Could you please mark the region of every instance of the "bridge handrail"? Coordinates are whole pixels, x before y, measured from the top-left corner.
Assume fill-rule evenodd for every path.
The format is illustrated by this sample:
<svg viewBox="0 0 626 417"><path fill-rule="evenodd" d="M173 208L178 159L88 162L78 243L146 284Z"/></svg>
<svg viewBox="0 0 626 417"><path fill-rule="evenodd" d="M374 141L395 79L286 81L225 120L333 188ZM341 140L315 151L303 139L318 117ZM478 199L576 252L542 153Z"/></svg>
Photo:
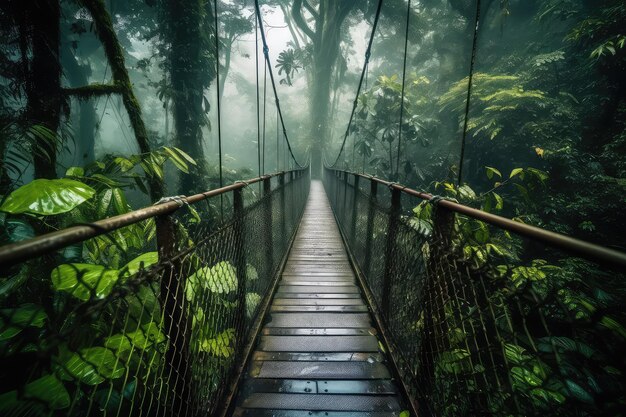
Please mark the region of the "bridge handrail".
<svg viewBox="0 0 626 417"><path fill-rule="evenodd" d="M0 247L0 267L5 268L38 256L46 254L73 244L81 242L140 222L154 217L170 214L176 211L185 204L192 204L233 191L238 190L257 183L292 172L300 172L309 168L303 168L277 172L246 180L238 181L230 185L189 196L167 197L154 205L131 211L127 213L99 220L92 223L72 226L25 240Z"/></svg>
<svg viewBox="0 0 626 417"><path fill-rule="evenodd" d="M514 233L588 259L601 264L608 264L621 267L626 267L626 252L624 252L606 247L559 233L547 230L477 209L446 199L440 199L432 194L415 190L398 183L385 180L371 175L331 168L326 168L330 171L356 176L385 186L393 190L427 201L435 200L437 205L453 212L464 215Z"/></svg>

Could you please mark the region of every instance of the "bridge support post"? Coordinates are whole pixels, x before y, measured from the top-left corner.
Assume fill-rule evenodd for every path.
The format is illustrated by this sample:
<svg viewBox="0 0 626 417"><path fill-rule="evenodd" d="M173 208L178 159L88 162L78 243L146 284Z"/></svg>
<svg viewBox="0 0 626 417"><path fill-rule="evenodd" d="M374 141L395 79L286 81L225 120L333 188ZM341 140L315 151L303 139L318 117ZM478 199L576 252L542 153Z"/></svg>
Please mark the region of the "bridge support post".
<svg viewBox="0 0 626 417"><path fill-rule="evenodd" d="M376 181L370 180L370 190L368 210L367 219L367 226L365 248L365 264L364 268L365 276L369 278L370 273L371 269L371 255L373 234L373 230L375 211L375 205L377 202L377 196L378 184Z"/></svg>
<svg viewBox="0 0 626 417"><path fill-rule="evenodd" d="M156 218L156 237L159 260L165 264L161 279L159 296L163 312L163 326L169 342L165 357L166 375L168 376L170 387L173 392L171 415L187 415L190 400L192 393L192 371L189 366L189 345L191 334L191 324L186 311L185 300L185 287L186 277L180 273L184 269L181 260L170 261L177 253L177 234L175 220L169 215L164 215Z"/></svg>
<svg viewBox="0 0 626 417"><path fill-rule="evenodd" d="M387 235L385 253L385 266L384 270L381 305L383 317L388 320L389 307L390 305L392 279L394 275L394 261L393 259L394 249L401 210L401 190L392 187L391 203L387 231Z"/></svg>
<svg viewBox="0 0 626 417"><path fill-rule="evenodd" d="M245 248L244 205L242 188L233 191L233 211L234 217L233 230L235 250L233 261L236 270L237 286L237 309L235 323L237 347L237 353L236 357L242 359L243 351L246 341L246 302L245 297L247 289L247 264Z"/></svg>
<svg viewBox="0 0 626 417"><path fill-rule="evenodd" d="M349 183L348 177L348 173L344 171L343 174L343 200L340 213L343 215L346 211L347 191ZM343 218L346 220L348 219Z"/></svg>
<svg viewBox="0 0 626 417"><path fill-rule="evenodd" d="M296 197L295 195L297 188L295 188L293 184L295 177L295 172L290 170L289 175L289 207L290 211L291 210L295 207ZM289 217L290 221L294 218L290 215Z"/></svg>
<svg viewBox="0 0 626 417"><path fill-rule="evenodd" d="M274 270L273 241L273 236L272 201L270 196L271 192L271 178L268 177L263 180L263 196L265 200L264 204L266 205L264 212L265 213L264 218L265 231L264 235L265 257L265 276L267 280L270 280Z"/></svg>
<svg viewBox="0 0 626 417"><path fill-rule="evenodd" d="M455 268L452 257L451 246L454 230L455 213L436 204L433 213L433 234L430 243L431 250L428 259L425 259L426 271L422 293L432 295L424 300L424 326L421 332L422 346L419 352L419 385L425 387L432 387L432 382L435 377L435 367L434 358L441 352L450 348L449 331L445 310L450 298L448 283L450 274L455 274ZM434 411L429 406L428 401L420 401L420 406L422 415L434 415ZM426 396L430 395L430 392L426 391Z"/></svg>
<svg viewBox="0 0 626 417"><path fill-rule="evenodd" d="M288 218L286 211L287 209L286 203L285 176L285 172L281 172L279 176L280 199L281 211L281 239L287 239L286 234L287 227L286 223Z"/></svg>
<svg viewBox="0 0 626 417"><path fill-rule="evenodd" d="M352 206L351 231L351 240L350 244L355 246L356 230L356 221L358 213L358 203L359 183L360 177L358 174L354 174L354 189L352 202Z"/></svg>
<svg viewBox="0 0 626 417"><path fill-rule="evenodd" d="M336 206L336 209L338 209L339 199L339 188L340 174L338 171L334 171L333 174L334 195L334 199L333 199Z"/></svg>

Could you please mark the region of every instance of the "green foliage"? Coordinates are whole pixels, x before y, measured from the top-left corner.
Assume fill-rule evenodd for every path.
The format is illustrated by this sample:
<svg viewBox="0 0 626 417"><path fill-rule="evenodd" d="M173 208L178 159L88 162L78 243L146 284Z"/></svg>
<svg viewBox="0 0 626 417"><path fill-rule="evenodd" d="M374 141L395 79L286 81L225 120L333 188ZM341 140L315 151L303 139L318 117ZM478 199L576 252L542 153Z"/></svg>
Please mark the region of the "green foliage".
<svg viewBox="0 0 626 417"><path fill-rule="evenodd" d="M36 179L12 192L0 207L0 211L16 214L25 213L36 215L54 215L68 212L91 198L95 195L95 190L86 184L70 179L69 178L52 180L42 179Z"/></svg>
<svg viewBox="0 0 626 417"><path fill-rule="evenodd" d="M102 265L86 264L61 264L52 271L51 278L53 287L58 291L64 291L81 300L85 301L95 298L103 298L109 295L119 280L136 274L139 270L147 268L158 262L158 257L157 252L153 252L143 254L132 260L119 270L113 269L109 269Z"/></svg>
<svg viewBox="0 0 626 417"><path fill-rule="evenodd" d="M357 116L354 126L355 145L354 150L362 159L364 166L366 158L371 172L386 177L395 177L396 173L409 180L416 175L424 179L424 174L430 169L416 166L409 158L409 148L418 150L431 144L433 134L438 127L434 106L435 101L430 79L423 75L409 74L405 82L404 111L402 125L399 116L402 93L402 80L396 73L390 76L380 75L370 89L362 93L358 99ZM407 152L403 152L402 157L397 161L397 148L401 129L402 140Z"/></svg>
<svg viewBox="0 0 626 417"><path fill-rule="evenodd" d="M207 339L200 341L200 350L210 353L215 356L219 357L228 358L232 356L235 352L233 347L235 342L235 328L229 328L220 333L214 338Z"/></svg>
<svg viewBox="0 0 626 417"><path fill-rule="evenodd" d="M217 294L229 294L237 289L237 284L236 269L228 262L222 261L211 267L204 267L199 269L187 278L186 285L186 296L189 301L193 300L197 295L202 293L202 288Z"/></svg>
<svg viewBox="0 0 626 417"><path fill-rule="evenodd" d="M27 415L24 413L34 413L34 415L43 415L48 410L58 410L68 408L71 402L70 395L66 388L58 378L53 375L46 375L25 385L23 392L10 391L0 395L0 411L6 415L10 415L14 413L21 415Z"/></svg>
<svg viewBox="0 0 626 417"><path fill-rule="evenodd" d="M279 69L278 74L279 76L285 73L285 79L281 79L280 82L281 84L292 85L292 79L296 72L297 73L299 69L302 69L302 64L300 63L298 55L294 49L288 49L281 52L276 60L276 64L275 67Z"/></svg>
<svg viewBox="0 0 626 417"><path fill-rule="evenodd" d="M63 363L63 371L62 378L66 380L75 380L87 385L97 385L109 379L116 379L122 377L126 371L125 367L121 363L112 350L102 347L91 347L83 349L78 352L71 355L67 361Z"/></svg>
<svg viewBox="0 0 626 417"><path fill-rule="evenodd" d="M26 328L31 327L42 328L47 320L47 316L41 307L31 303L24 304L14 309L4 309L0 310L0 341L6 340L16 336Z"/></svg>
<svg viewBox="0 0 626 417"><path fill-rule="evenodd" d="M545 92L538 90L527 90L521 82L520 77L508 75L498 75L482 73L476 73L473 78L472 95L473 104L472 115L468 122L468 129L475 137L483 136L491 140L506 132L506 126L519 121L521 114L541 112L546 98ZM463 115L467 92L468 77L453 85L448 92L441 96L439 103L442 111L450 111L454 114ZM538 62L545 62L546 57L537 58Z"/></svg>

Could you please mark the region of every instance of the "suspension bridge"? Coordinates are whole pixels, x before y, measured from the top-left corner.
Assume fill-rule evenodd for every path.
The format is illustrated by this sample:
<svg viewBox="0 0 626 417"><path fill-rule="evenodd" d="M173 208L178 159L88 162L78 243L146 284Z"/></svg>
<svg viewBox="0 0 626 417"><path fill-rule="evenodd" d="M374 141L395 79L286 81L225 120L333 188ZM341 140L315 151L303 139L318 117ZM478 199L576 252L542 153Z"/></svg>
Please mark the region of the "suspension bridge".
<svg viewBox="0 0 626 417"><path fill-rule="evenodd" d="M68 263L52 268L51 284L66 296L46 300L41 310L29 306L0 310L0 350L4 368L11 370L11 362L25 358L41 364L28 374L15 369L15 380L0 406L2 415L95 416L274 416L385 417L477 415L504 416L572 415L571 410L582 410L589 415L617 415L620 407L584 391L582 384L610 385L593 371L579 371L576 364L598 362L619 382L625 373L623 315L609 294L622 294L625 253L501 217L390 181L337 168L356 109L356 100L338 157L312 179L309 164L300 165L294 156L284 125L257 1L258 21L284 139L294 168L224 185L200 194L167 198L152 206L86 224L80 224L0 248L0 269L8 272L28 265L27 271L56 262L70 246L82 245L105 250L142 230L153 230L155 235L127 265ZM506 235L549 256L550 260L516 259L505 264L497 249L467 230ZM587 267L594 279L603 281L603 291L585 281L560 279L568 270L547 264L566 256ZM356 97L362 86L382 1L378 8ZM419 218L412 212L418 206L427 214ZM219 219L209 216L221 207Z"/></svg>
<svg viewBox="0 0 626 417"><path fill-rule="evenodd" d="M158 258L121 268L112 284L109 270L91 270L78 263L65 272L66 290L83 300L63 307L63 316L72 318L68 324L47 332L38 357L47 357L62 382L75 387L67 407L56 411L59 415L72 415L72 407L92 415L190 416L207 415L264 416L376 416L437 415L452 405L472 415L511 413L530 416L542 410L517 390L516 374L536 354L547 372L568 354L566 339L585 347L589 337L607 337L602 331L589 334L589 326L610 326L609 309L581 322L555 293L541 297L526 287L517 286L522 262L503 271L498 264L473 265L457 253L462 244L458 222L476 221L514 234L554 252L584 258L608 273L619 273L626 265L626 254L527 225L362 174L326 169L323 182L310 180L307 168L260 177L189 197L183 197L88 225L80 225L0 248L0 263L4 271L20 263L56 257L66 247L77 242L111 242L119 231L156 220ZM181 240L175 225L190 221L186 207L214 203L228 194L230 216L219 225L186 224L186 238ZM28 376L18 397L26 410L55 411L31 385L37 376ZM411 223L406 209L428 200L435 209L429 232ZM42 325L35 316L13 316L3 309L3 334L14 328L24 332ZM251 189L262 184L260 197ZM84 335L84 325L94 330ZM537 390L543 381L533 381Z"/></svg>

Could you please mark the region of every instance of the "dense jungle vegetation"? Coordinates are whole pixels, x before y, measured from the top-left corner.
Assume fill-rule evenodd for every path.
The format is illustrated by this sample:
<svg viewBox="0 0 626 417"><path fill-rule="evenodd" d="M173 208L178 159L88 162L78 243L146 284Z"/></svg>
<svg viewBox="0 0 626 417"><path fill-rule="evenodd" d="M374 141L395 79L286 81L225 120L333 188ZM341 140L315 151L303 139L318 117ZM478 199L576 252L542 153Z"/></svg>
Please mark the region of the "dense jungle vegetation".
<svg viewBox="0 0 626 417"><path fill-rule="evenodd" d="M289 160L256 33L253 1L165 0L1 0L0 15L0 243L9 244L77 224L85 224L152 204L169 195L191 195L247 178L295 167ZM626 251L624 211L626 180L626 7L624 0L482 0L475 43L476 0L385 0L361 94L356 99L356 115L336 167L378 176L522 222ZM142 270L158 264L156 221L150 220L68 247L61 252L0 271L0 415L131 415L138 387L158 383L168 347L158 283L143 283L108 306L107 313L78 321L76 306L108 297ZM495 317L512 317L540 302L542 311L521 335L504 326L501 337L507 344L500 355L515 396L491 395L485 415L510 416L514 407L526 415L621 416L626 408L626 316L623 308L626 292L623 274L516 237L479 222L458 217L453 247L458 261L474 272L489 270ZM269 0L261 2L281 101L294 154L310 162L314 176L337 157L352 105L377 0ZM208 299L223 315L236 308L237 272L229 259L207 263L192 259L184 294L189 304ZM220 366L231 366L235 336L232 322L216 326L208 309L190 312L194 335L190 349L214 362L209 396L221 390ZM449 349L438 357L435 378L440 398L449 398L478 377L485 370L472 363L466 340L477 339L473 329L454 329ZM175 227L180 241L192 245L199 234L223 222L220 205L214 202L200 208L186 207ZM425 237L432 233L432 204L406 207L405 221ZM456 398L435 411L442 416L473 415L470 399ZM253 290L246 294L248 318L253 317L262 295ZM495 382L486 379L480 389L498 391ZM120 311L133 319L121 323L113 319ZM246 264L249 279L262 273ZM420 330L418 317L406 334ZM258 196L251 186L248 199Z"/></svg>

